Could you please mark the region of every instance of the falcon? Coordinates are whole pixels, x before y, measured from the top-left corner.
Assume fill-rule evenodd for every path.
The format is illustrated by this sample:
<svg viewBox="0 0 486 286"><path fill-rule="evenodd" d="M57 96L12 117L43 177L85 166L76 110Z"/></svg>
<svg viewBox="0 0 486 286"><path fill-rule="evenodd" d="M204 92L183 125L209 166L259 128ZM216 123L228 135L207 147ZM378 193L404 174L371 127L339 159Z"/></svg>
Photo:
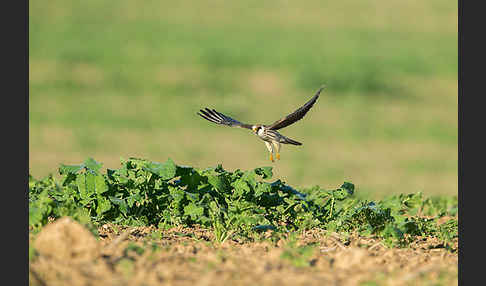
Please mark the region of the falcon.
<svg viewBox="0 0 486 286"><path fill-rule="evenodd" d="M322 86L312 98L299 108L292 113L280 119L269 125L257 124L249 124L243 123L217 111L209 108L202 109L196 114L209 121L218 124L233 127L251 129L253 133L263 140L270 154L270 160L274 163L274 153L277 160L280 160L280 152L281 144L302 145L302 143L289 138L279 133L278 130L288 126L303 118L316 102L321 92L325 86Z"/></svg>

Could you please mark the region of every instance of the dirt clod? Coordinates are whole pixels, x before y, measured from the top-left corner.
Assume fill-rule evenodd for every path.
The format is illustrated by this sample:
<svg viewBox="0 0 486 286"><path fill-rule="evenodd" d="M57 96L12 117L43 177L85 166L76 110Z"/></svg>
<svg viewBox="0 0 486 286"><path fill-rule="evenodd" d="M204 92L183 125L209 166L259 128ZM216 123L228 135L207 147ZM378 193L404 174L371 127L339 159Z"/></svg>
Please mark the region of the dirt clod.
<svg viewBox="0 0 486 286"><path fill-rule="evenodd" d="M40 255L47 257L56 259L60 261L75 261L80 262L90 260L97 254L98 246L96 239L89 231L80 224L68 217L59 219L43 228L36 238L34 243L34 247Z"/></svg>

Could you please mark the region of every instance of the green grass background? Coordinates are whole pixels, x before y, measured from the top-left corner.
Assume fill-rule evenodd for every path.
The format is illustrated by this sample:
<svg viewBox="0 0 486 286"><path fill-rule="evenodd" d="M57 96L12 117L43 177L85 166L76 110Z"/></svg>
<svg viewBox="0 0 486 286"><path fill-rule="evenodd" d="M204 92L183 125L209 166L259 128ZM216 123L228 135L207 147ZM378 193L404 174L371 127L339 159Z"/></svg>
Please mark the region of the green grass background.
<svg viewBox="0 0 486 286"><path fill-rule="evenodd" d="M453 195L457 193L457 2L440 0L418 1L350 1L110 1L88 0L82 1L29 1L29 172L36 178L56 172L58 165L79 163L90 156L103 163L105 168L118 168L122 157L140 157L161 162L170 157L178 164L204 168L220 164L230 170L273 165L275 176L294 186L338 187L345 180L356 184L358 193L379 197L389 194L421 191L427 195L440 194ZM203 107L210 107L247 123L270 123L294 110L310 98L322 84L328 85L318 102L303 120L282 130L284 135L304 143L301 147L283 145L280 162L270 163L265 145L248 131L217 126L197 117L196 112Z"/></svg>

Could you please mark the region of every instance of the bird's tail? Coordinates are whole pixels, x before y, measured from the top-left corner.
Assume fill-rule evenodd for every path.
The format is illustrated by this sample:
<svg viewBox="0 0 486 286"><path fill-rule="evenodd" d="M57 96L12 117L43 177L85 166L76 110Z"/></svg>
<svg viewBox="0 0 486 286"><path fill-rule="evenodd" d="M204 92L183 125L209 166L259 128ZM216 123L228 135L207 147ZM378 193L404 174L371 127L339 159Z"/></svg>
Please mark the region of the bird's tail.
<svg viewBox="0 0 486 286"><path fill-rule="evenodd" d="M284 137L284 141L280 143L287 144L297 145L301 145L303 144L299 142L294 140L287 137Z"/></svg>

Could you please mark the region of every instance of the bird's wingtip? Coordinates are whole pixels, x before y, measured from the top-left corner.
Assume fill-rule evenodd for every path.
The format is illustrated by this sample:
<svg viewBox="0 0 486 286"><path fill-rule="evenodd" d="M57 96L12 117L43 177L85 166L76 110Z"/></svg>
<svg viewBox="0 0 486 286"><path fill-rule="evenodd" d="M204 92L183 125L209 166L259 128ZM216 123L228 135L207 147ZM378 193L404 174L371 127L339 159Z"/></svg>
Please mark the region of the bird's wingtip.
<svg viewBox="0 0 486 286"><path fill-rule="evenodd" d="M326 89L326 84L322 84L315 94L314 97L317 99L319 96L321 92L325 87Z"/></svg>

